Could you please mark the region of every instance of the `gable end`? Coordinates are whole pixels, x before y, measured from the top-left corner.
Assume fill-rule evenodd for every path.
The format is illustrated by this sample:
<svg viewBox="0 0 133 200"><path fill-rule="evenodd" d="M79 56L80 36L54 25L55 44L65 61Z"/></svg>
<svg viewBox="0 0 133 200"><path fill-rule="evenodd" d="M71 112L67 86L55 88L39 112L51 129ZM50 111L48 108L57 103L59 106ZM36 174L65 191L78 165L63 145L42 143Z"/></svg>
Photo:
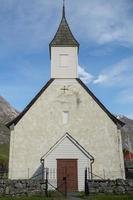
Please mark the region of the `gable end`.
<svg viewBox="0 0 133 200"><path fill-rule="evenodd" d="M73 144L74 145L87 157L92 161L94 161L94 157L80 145L77 141L78 140L76 140L68 133L67 133L61 137L49 150L49 151L42 156L40 160L41 161L45 158L53 151L55 147L59 145L65 138L69 139Z"/></svg>
<svg viewBox="0 0 133 200"><path fill-rule="evenodd" d="M78 82L86 91L93 99L101 108L109 117L118 127L122 127L126 124L124 123L118 119L112 114L110 112L99 100L89 89L79 78L76 79Z"/></svg>
<svg viewBox="0 0 133 200"><path fill-rule="evenodd" d="M42 94L49 86L54 80L54 78L53 78L49 80L46 84L38 93L26 107L17 117L10 122L5 125L9 128L10 128L10 126L14 124L15 126L27 112L38 99Z"/></svg>

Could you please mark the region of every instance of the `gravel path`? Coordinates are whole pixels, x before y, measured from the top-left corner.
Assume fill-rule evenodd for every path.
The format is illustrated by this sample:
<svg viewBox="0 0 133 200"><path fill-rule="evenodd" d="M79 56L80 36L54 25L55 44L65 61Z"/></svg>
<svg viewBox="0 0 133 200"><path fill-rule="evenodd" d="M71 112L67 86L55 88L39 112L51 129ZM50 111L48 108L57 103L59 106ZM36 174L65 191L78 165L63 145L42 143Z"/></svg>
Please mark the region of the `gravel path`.
<svg viewBox="0 0 133 200"><path fill-rule="evenodd" d="M75 193L69 193L67 197L68 200L81 200L81 197L80 199L79 194Z"/></svg>
<svg viewBox="0 0 133 200"><path fill-rule="evenodd" d="M65 196L60 193L54 193L54 196L52 196L54 200L84 200L79 197L79 193L69 193L67 194L67 198L65 198Z"/></svg>

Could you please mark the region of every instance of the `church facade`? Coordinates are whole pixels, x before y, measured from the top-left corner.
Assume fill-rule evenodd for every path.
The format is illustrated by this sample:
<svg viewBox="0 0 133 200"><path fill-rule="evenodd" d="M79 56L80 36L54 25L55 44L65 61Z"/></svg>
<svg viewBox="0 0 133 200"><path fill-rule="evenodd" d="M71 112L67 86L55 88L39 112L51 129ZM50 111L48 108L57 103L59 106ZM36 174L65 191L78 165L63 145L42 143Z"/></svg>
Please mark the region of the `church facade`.
<svg viewBox="0 0 133 200"><path fill-rule="evenodd" d="M58 29L53 40L50 44L51 70L51 78L19 116L7 125L11 129L9 170L9 179L28 179L36 176L36 174L42 171L42 165L49 170L49 181L56 187L61 184L61 180L65 177L67 177L69 188L72 191L82 191L84 188L84 172L87 167L90 179L100 177L106 179L115 179L120 178L124 180L125 176L121 136L121 128L124 124L111 114L82 81L78 77L78 58L79 44L74 37L70 29L65 16L65 8L63 5L63 15Z"/></svg>

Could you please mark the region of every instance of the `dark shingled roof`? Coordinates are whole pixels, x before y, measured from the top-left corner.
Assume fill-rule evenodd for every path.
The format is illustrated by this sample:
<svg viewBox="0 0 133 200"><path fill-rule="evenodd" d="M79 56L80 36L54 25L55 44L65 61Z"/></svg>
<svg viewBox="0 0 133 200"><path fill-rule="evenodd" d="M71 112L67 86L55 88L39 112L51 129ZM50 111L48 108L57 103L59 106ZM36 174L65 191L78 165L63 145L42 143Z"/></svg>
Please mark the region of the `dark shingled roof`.
<svg viewBox="0 0 133 200"><path fill-rule="evenodd" d="M118 119L108 111L108 110L97 98L89 89L79 78L76 79L77 81L86 91L94 100L101 108L109 117L117 126L119 125L120 127L125 125L125 123L124 123ZM49 86L55 79L50 79L47 83L40 91L32 100L27 106L15 119L5 125L9 128L10 128L10 127L13 123L15 126L28 111L32 106L38 99L42 94Z"/></svg>
<svg viewBox="0 0 133 200"><path fill-rule="evenodd" d="M125 123L118 119L111 113L110 112L100 101L89 89L79 78L76 78L76 79L79 83L86 91L94 100L101 108L109 117L117 126L120 125L121 127L125 125Z"/></svg>
<svg viewBox="0 0 133 200"><path fill-rule="evenodd" d="M16 125L27 112L38 99L42 94L49 86L54 80L55 79L51 78L38 93L26 107L17 117L5 125L9 128L12 124Z"/></svg>
<svg viewBox="0 0 133 200"><path fill-rule="evenodd" d="M75 46L79 47L79 43L77 41L74 37L70 29L65 16L65 6L63 6L63 12L62 19L60 23L59 27L53 39L50 44L50 48L52 46Z"/></svg>

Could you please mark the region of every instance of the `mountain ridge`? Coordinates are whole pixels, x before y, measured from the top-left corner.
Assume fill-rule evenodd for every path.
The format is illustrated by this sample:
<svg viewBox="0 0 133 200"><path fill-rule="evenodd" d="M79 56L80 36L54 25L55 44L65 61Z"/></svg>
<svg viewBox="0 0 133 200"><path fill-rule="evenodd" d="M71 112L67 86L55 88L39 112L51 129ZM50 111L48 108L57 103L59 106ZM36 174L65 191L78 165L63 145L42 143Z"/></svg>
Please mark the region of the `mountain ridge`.
<svg viewBox="0 0 133 200"><path fill-rule="evenodd" d="M0 144L8 144L10 139L10 133L9 129L4 125L7 123L14 119L14 118L18 116L19 112L14 108L10 105L10 103L5 100L1 95L0 98ZM125 123L125 126L121 129L122 135L122 140L123 150L128 150L129 152L133 152L133 120L121 115L117 115L116 117L120 120Z"/></svg>
<svg viewBox="0 0 133 200"><path fill-rule="evenodd" d="M123 116L119 118L121 119L120 120L124 122L125 124L121 130L122 138L123 151L124 150L128 150L128 151L133 153L133 120L128 118L129 117Z"/></svg>
<svg viewBox="0 0 133 200"><path fill-rule="evenodd" d="M9 144L10 137L10 133L9 129L4 125L9 122L16 117L19 113L16 109L11 106L9 102L7 102L1 95L0 98L0 144Z"/></svg>

